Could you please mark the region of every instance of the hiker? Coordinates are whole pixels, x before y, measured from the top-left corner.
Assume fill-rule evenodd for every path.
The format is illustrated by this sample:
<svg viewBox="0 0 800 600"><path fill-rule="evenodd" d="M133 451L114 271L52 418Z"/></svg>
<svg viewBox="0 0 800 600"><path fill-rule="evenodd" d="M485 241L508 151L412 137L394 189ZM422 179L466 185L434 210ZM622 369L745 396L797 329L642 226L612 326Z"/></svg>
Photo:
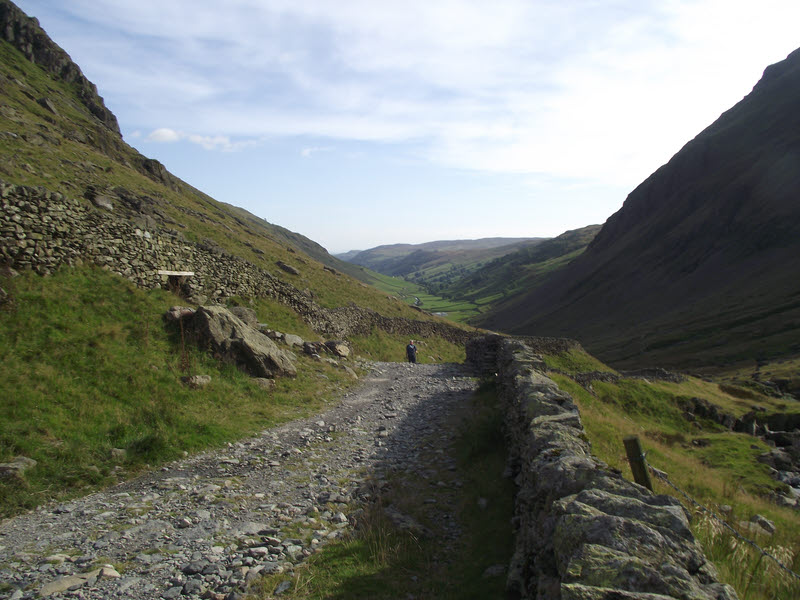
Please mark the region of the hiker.
<svg viewBox="0 0 800 600"><path fill-rule="evenodd" d="M406 347L406 353L409 363L416 363L416 355L417 349L412 339Z"/></svg>

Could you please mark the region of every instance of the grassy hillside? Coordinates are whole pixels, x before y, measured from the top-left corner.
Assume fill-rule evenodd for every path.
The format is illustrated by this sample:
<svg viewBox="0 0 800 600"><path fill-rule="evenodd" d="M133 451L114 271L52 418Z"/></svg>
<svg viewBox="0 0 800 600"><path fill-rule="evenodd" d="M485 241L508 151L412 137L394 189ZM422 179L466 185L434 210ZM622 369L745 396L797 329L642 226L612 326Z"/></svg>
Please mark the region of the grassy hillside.
<svg viewBox="0 0 800 600"><path fill-rule="evenodd" d="M89 202L95 195L108 195L115 200L116 211L132 218L149 218L165 227L176 229L189 241L206 242L246 259L297 287L312 289L318 302L325 307L342 306L354 302L392 316L421 317L402 304L390 301L385 294L363 285L349 276L332 277L323 267L328 266L342 273L352 270L351 266L332 257L315 242L252 215L242 209L218 202L168 173L159 163L142 156L96 119L81 103L73 86L55 79L41 66L32 63L7 42L0 41L0 177L10 183L38 186ZM298 282L274 266L278 260L302 268L302 277ZM47 108L39 99L46 99Z"/></svg>
<svg viewBox="0 0 800 600"><path fill-rule="evenodd" d="M0 277L0 285L10 296L0 311L0 342L5 356L0 364L0 395L5 401L0 416L0 463L21 455L37 460L37 466L26 473L24 482L0 481L0 517L49 501L81 494L126 477L145 467L246 436L283 420L314 411L353 382L343 371L299 356L297 380L280 379L269 393L240 371L190 347L183 348L178 330L165 327L162 314L181 300L164 291L144 291L98 268L63 269L47 279L29 272L11 279ZM288 331L311 336L304 323L280 305L263 299L256 307L260 319ZM210 374L213 383L203 389L191 390L180 382L181 375Z"/></svg>
<svg viewBox="0 0 800 600"><path fill-rule="evenodd" d="M566 265L582 253L600 229L600 225L592 225L580 229L568 231L555 238L547 240L535 245L528 245L504 256L493 260L474 272L457 280L439 291L446 297L470 301L485 306L485 310L492 311L496 305L506 302L513 302L514 298L535 288L550 274Z"/></svg>

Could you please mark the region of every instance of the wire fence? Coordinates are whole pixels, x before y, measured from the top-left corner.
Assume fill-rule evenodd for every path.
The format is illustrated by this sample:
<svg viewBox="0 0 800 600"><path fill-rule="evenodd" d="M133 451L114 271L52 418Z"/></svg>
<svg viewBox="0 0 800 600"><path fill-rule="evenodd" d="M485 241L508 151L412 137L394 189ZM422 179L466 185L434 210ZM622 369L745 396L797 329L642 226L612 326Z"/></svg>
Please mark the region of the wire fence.
<svg viewBox="0 0 800 600"><path fill-rule="evenodd" d="M747 538L740 533L725 520L719 516L712 510L700 503L672 482L666 473L655 468L651 465L647 464L647 466L654 476L662 481L681 495L688 501L710 516L728 530L738 539L751 546L763 556L768 558L775 562L778 567L785 571L800 582L800 574L796 573L777 558L762 548L754 541Z"/></svg>

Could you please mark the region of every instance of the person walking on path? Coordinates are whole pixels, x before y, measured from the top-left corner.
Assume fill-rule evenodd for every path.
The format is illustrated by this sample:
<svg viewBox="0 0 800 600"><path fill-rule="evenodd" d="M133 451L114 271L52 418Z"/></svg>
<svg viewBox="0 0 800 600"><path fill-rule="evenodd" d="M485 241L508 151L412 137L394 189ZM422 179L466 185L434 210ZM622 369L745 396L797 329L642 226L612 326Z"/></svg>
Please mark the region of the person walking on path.
<svg viewBox="0 0 800 600"><path fill-rule="evenodd" d="M416 363L416 355L417 349L412 339L406 347L406 352L407 358L410 363Z"/></svg>

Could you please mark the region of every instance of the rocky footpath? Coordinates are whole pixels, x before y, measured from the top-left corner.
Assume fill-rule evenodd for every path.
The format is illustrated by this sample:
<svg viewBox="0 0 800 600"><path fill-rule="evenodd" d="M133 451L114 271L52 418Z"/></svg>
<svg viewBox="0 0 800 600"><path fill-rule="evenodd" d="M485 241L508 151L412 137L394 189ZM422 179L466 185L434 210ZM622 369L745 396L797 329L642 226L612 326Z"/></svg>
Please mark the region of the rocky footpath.
<svg viewBox="0 0 800 600"><path fill-rule="evenodd" d="M444 425L454 411L464 407L476 384L460 366L373 363L368 377L328 412L265 431L259 436L229 445L223 450L193 456L91 496L56 505L48 505L0 524L0 598L17 600L38 597L91 599L242 598L249 582L270 573L287 572L327 542L348 534L362 506L376 496L387 472L402 471L419 479L429 479L431 469L453 470L454 461L448 454L453 431ZM440 502L430 507L445 516L453 509ZM455 523L448 531L448 540L460 535Z"/></svg>

